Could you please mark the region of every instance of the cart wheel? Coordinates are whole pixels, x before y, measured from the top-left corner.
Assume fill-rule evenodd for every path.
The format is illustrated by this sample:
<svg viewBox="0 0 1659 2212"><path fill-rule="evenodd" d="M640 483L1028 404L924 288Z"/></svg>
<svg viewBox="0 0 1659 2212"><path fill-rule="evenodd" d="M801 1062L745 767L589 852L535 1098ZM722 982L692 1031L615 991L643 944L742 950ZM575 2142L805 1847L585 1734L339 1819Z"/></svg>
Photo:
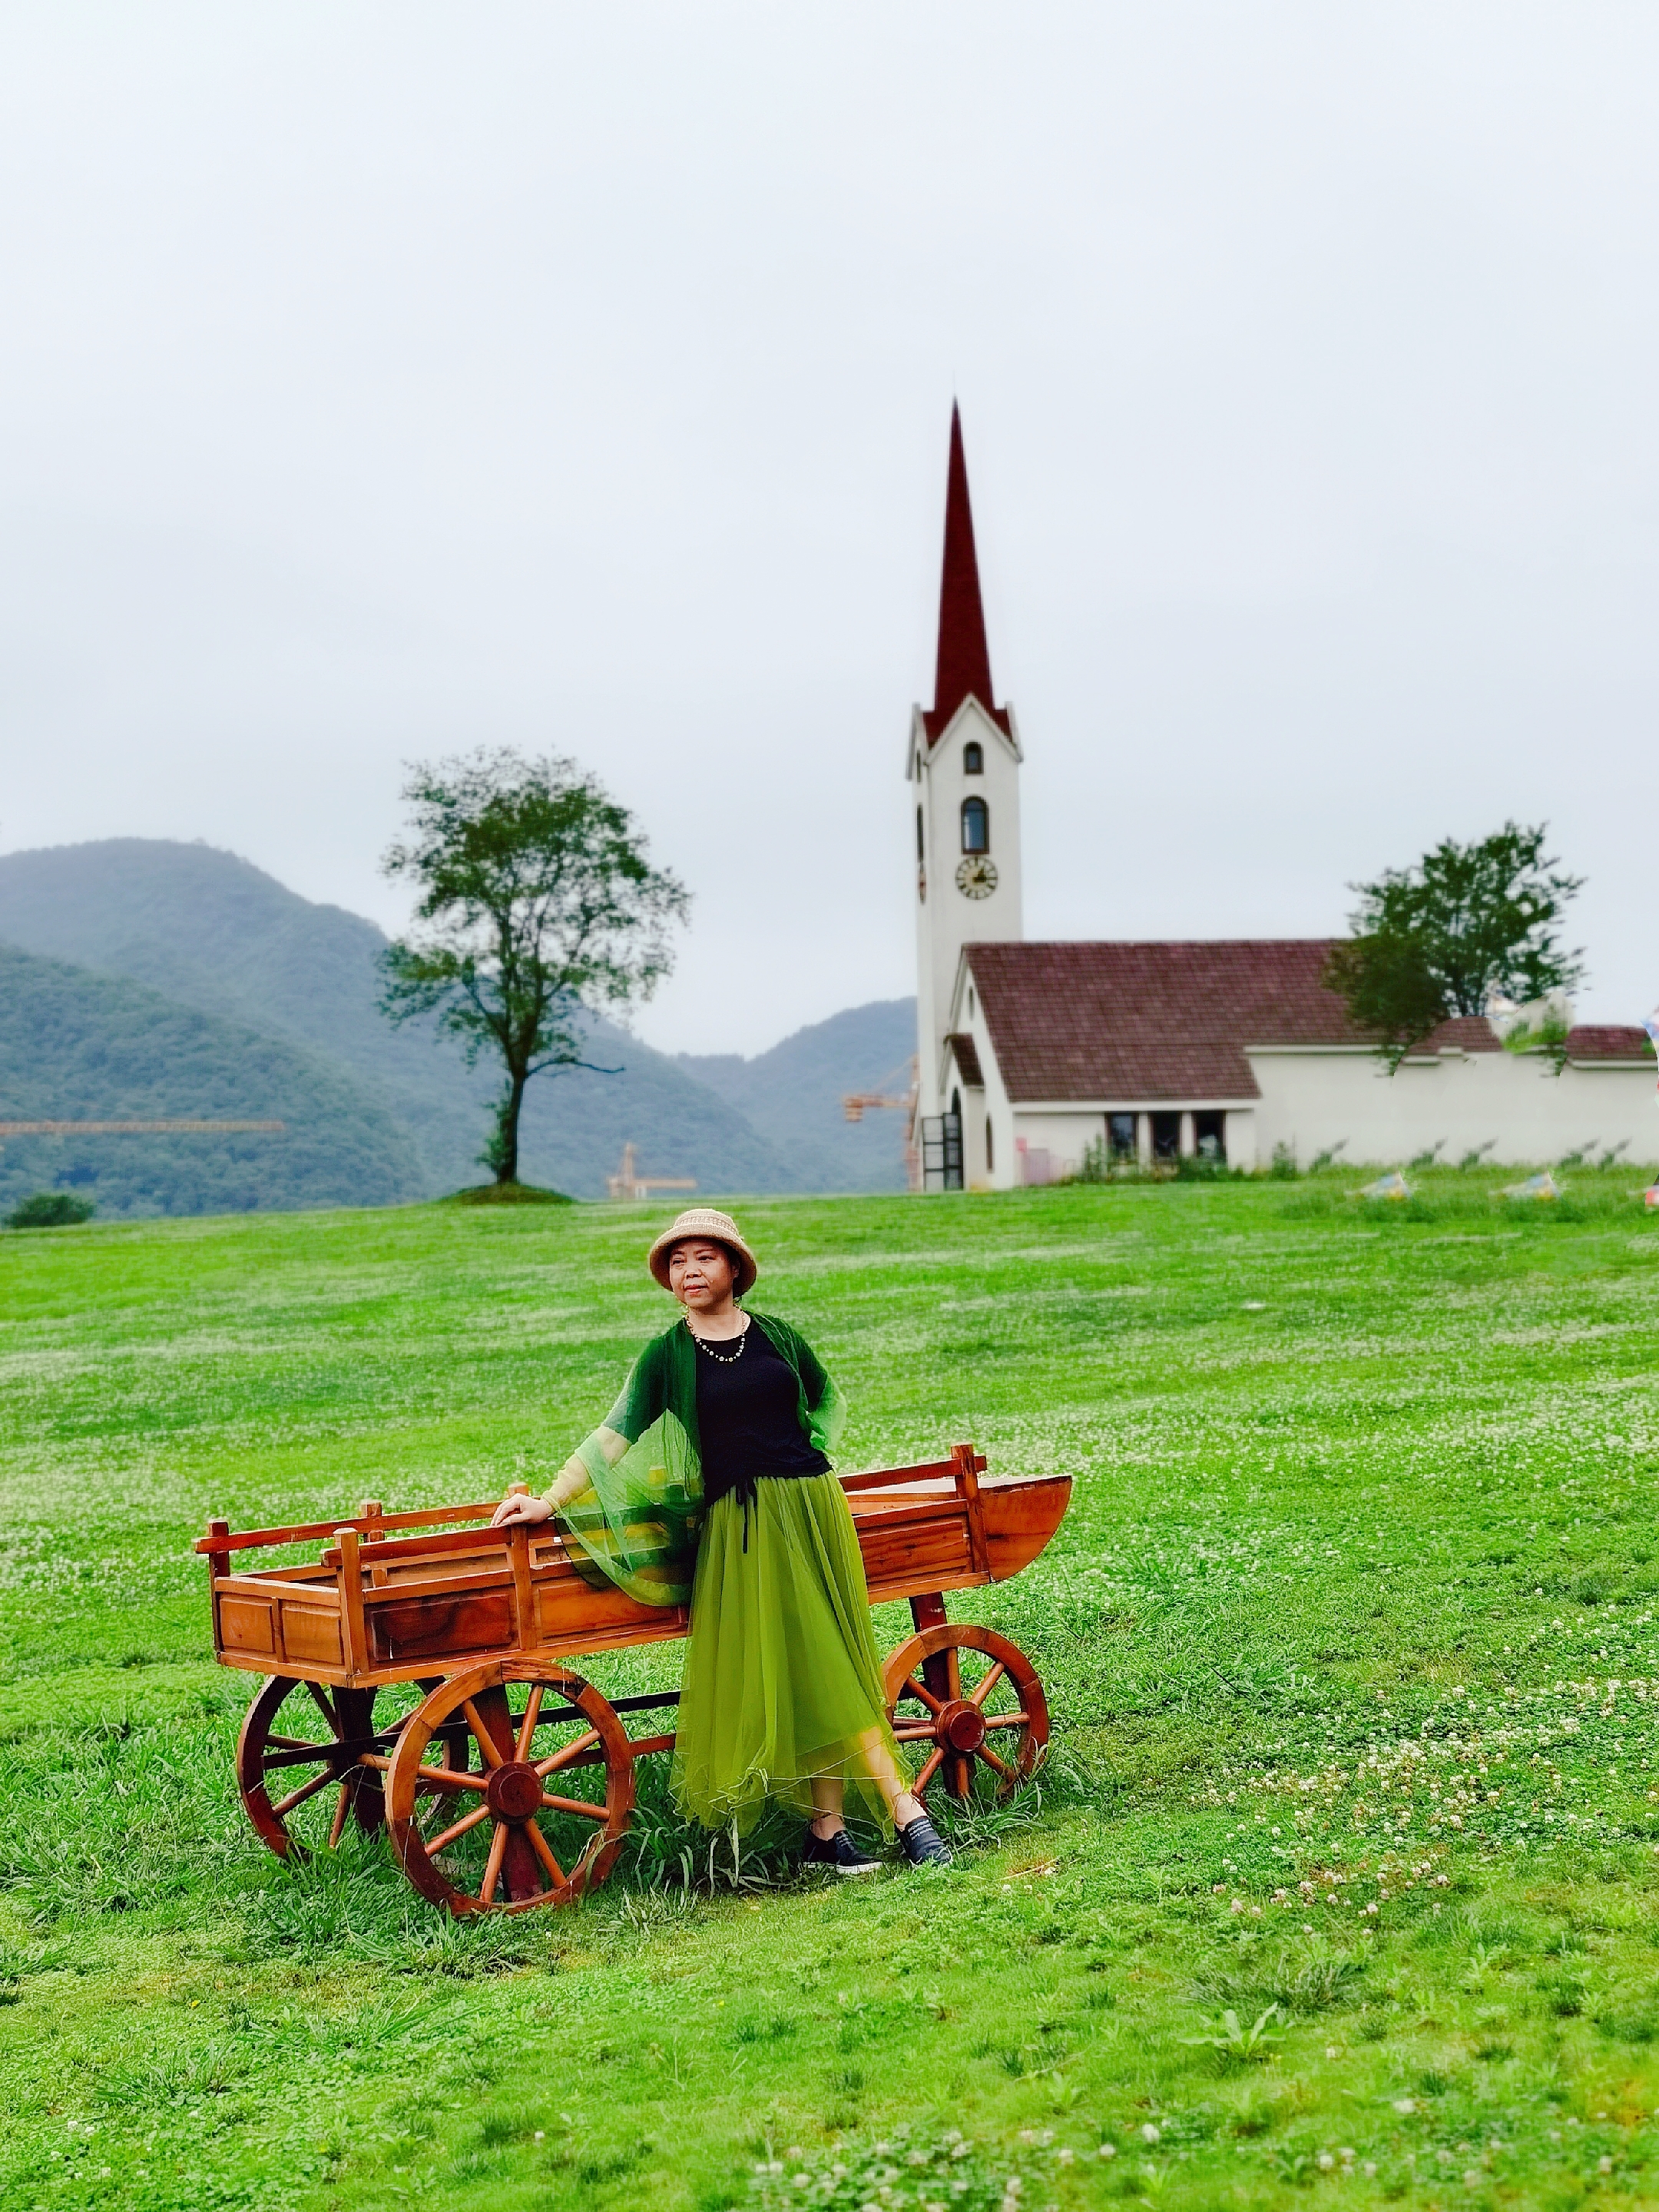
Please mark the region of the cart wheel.
<svg viewBox="0 0 1659 2212"><path fill-rule="evenodd" d="M384 1825L385 1809L381 1773L367 1762L395 1742L396 1727L374 1731L374 1692L330 1688L278 1675L264 1680L249 1708L238 1741L237 1771L241 1799L255 1829L274 1853L283 1858L307 1856L313 1849L336 1847L349 1817L368 1832Z"/></svg>
<svg viewBox="0 0 1659 2212"><path fill-rule="evenodd" d="M549 1660L518 1659L486 1663L450 1677L432 1691L404 1725L387 1774L388 1818L393 1843L415 1887L458 1917L490 1910L514 1911L569 1903L604 1879L620 1849L635 1800L632 1750L622 1723L604 1697L581 1677ZM434 1736L445 1739L437 1764L427 1757ZM477 1746L477 1768L453 1747Z"/></svg>
<svg viewBox="0 0 1659 2212"><path fill-rule="evenodd" d="M897 1649L886 1662L884 1683L897 1742L921 1759L914 1789L920 1796L941 1772L948 1792L961 1801L970 1795L976 1761L994 1778L999 1796L1006 1797L1036 1769L1046 1750L1050 1729L1046 1699L1037 1674L1016 1645L994 1632L973 1624L945 1622L922 1631Z"/></svg>

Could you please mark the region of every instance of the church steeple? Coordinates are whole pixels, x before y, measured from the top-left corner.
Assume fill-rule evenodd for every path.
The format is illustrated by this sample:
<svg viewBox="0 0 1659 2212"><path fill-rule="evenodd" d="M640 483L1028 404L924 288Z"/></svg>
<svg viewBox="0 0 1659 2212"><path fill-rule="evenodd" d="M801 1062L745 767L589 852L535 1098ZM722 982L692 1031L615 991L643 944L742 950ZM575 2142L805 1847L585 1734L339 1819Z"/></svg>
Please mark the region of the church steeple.
<svg viewBox="0 0 1659 2212"><path fill-rule="evenodd" d="M971 994L957 999L965 945L1019 942L1023 936L1018 777L1023 756L1014 709L994 702L959 410L952 407L934 702L930 708L914 707L907 741L906 775L913 793L917 945L918 1085L915 1115L921 1122L958 1109L950 1103L958 1089L976 1089L961 1056L949 1062L958 1073L946 1079L951 1037L975 1026ZM978 1106L962 1103L964 1170L973 1181L989 1172L990 1139L986 1139L982 1088Z"/></svg>
<svg viewBox="0 0 1659 2212"><path fill-rule="evenodd" d="M953 401L951 419L934 704L921 714L930 746L936 742L963 701L971 695L1006 733L1009 726L1006 713L994 705L959 408Z"/></svg>

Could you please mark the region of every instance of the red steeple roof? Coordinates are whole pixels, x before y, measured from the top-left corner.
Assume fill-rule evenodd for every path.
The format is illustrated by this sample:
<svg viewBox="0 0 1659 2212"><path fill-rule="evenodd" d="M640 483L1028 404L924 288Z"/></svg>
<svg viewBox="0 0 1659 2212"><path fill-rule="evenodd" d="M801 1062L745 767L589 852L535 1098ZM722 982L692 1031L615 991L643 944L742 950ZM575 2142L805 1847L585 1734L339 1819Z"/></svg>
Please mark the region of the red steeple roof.
<svg viewBox="0 0 1659 2212"><path fill-rule="evenodd" d="M951 423L934 704L922 714L930 744L937 740L966 697L972 695L1007 734L1012 734L1006 713L994 705L959 410L953 401Z"/></svg>

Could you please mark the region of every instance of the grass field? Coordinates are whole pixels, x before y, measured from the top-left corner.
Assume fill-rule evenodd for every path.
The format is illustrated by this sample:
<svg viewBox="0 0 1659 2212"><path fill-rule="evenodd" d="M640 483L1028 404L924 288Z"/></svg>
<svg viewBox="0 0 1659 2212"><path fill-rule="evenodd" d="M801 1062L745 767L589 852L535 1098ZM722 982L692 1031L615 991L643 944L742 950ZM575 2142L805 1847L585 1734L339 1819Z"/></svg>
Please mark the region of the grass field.
<svg viewBox="0 0 1659 2212"><path fill-rule="evenodd" d="M210 1664L197 1534L210 1509L243 1523L471 1497L554 1464L608 1404L631 1352L665 1314L639 1263L647 1219L635 1209L414 1210L112 1226L0 1238L0 1455L5 1503L0 1738L0 2203L6 2206L545 2208L814 2204L981 2207L1659 2203L1659 1231L1626 1174L1575 1174L1559 1206L1506 1203L1480 1175L1430 1175L1410 1206L1363 1208L1338 1179L746 1206L769 1305L804 1325L848 1389L848 1466L915 1458L972 1435L1000 1469L1074 1473L1074 1509L1050 1552L1017 1582L951 1602L1015 1637L1042 1669L1058 1725L1042 1790L975 1824L954 1870L831 1893L704 1846L690 1886L657 1783L634 1864L576 1913L457 1929L419 1902L372 1838L292 1874L256 1843L234 1794L230 1753L250 1684ZM607 1690L673 1680L671 1648L592 1662Z"/></svg>

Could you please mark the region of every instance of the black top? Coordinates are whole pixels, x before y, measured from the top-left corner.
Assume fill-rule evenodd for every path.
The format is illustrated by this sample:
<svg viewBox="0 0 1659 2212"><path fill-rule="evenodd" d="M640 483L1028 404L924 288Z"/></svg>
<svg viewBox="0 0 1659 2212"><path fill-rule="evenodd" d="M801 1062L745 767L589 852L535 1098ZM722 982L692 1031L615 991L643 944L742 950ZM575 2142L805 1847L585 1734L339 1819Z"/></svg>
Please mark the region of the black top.
<svg viewBox="0 0 1659 2212"><path fill-rule="evenodd" d="M811 1476L829 1471L830 1461L812 1443L799 1422L798 1377L752 1317L743 1338L714 1343L713 1352L700 1340L696 1346L696 1404L705 1500L708 1503L733 1492L752 1495L756 1478Z"/></svg>

